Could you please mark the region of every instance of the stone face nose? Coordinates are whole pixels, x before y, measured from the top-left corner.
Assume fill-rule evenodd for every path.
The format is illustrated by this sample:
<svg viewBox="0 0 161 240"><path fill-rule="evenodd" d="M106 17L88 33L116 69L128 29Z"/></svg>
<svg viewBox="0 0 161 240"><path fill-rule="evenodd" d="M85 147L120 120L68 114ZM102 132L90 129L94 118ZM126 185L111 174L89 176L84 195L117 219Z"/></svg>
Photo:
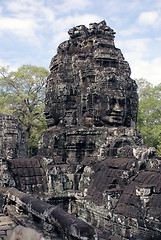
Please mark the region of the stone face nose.
<svg viewBox="0 0 161 240"><path fill-rule="evenodd" d="M118 112L119 112L123 111L122 107L120 105L118 100L117 100L114 106L113 111Z"/></svg>

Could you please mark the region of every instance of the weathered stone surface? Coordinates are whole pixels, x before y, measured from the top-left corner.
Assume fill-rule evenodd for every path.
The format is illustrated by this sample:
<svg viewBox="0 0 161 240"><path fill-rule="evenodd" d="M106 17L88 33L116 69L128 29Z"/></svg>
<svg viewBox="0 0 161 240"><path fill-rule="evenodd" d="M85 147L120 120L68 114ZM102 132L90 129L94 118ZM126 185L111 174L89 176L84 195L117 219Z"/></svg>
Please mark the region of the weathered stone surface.
<svg viewBox="0 0 161 240"><path fill-rule="evenodd" d="M138 102L136 82L130 78L130 68L127 62L125 61L120 49L116 48L114 44L114 31L106 25L105 20L98 24L90 24L89 29L84 26L79 26L69 30L70 39L59 45L57 54L51 61L50 67L51 73L47 80L46 101L45 112L49 130L44 133L40 142L39 154L45 156L44 163L46 165L68 164L73 166L73 173L79 165L87 165L91 162L101 161L109 157L134 157L133 148L142 145L142 140L140 134L136 131L135 127L137 115L137 108Z"/></svg>
<svg viewBox="0 0 161 240"><path fill-rule="evenodd" d="M51 73L47 81L45 114L49 129L43 133L40 143L38 157L31 159L14 159L7 162L17 188L24 191L35 193L45 191L45 196L56 205L65 199L68 211L75 214L89 223L96 228L100 239L121 239L140 240L161 239L161 207L160 203L161 197L161 180L160 176L161 166L161 159L157 158L155 149L144 146L141 136L136 129L137 109L138 105L137 88L135 81L130 78L130 68L119 49L114 46L114 31L106 25L105 20L100 23L90 24L89 28L81 25L69 30L70 39L59 45L56 56L51 60L50 69ZM39 201L24 197L22 201L25 207L28 202L27 209L41 218L45 216L44 211L49 207L47 203L42 206ZM52 217L58 219L56 223L60 224L60 228L64 229L63 217L67 219L69 226L73 220L69 219L61 209L51 211ZM41 186L38 191L37 185ZM70 227L66 229L70 232ZM45 182L45 188L42 187Z"/></svg>
<svg viewBox="0 0 161 240"><path fill-rule="evenodd" d="M7 162L6 158L1 155L0 156L0 187L11 187L15 186L15 182L13 177L11 175L9 171Z"/></svg>
<svg viewBox="0 0 161 240"><path fill-rule="evenodd" d="M21 124L19 124L17 119L12 116L8 115L0 115L0 187L8 187L15 186L15 182L13 178L8 169L7 160L12 160L10 159L26 157L28 156L27 148L28 146L25 133L22 129L22 128Z"/></svg>
<svg viewBox="0 0 161 240"><path fill-rule="evenodd" d="M11 232L9 237L8 240L45 240L45 239L42 234L31 228L24 227L24 226L19 225L17 226L16 226L14 230ZM49 238L47 239L49 240Z"/></svg>
<svg viewBox="0 0 161 240"><path fill-rule="evenodd" d="M46 173L40 161L39 157L34 157L29 159L27 158L20 158L9 160L7 161L8 165L8 169L15 182L15 186L19 189L25 192L32 193L39 193L43 194L48 191L46 190L48 189L47 186Z"/></svg>
<svg viewBox="0 0 161 240"><path fill-rule="evenodd" d="M8 191L8 205L12 204L13 202L17 204L17 210L25 211L25 213L32 214L35 218L35 222L33 219L33 227L36 227L36 222L41 229L43 233L47 232L51 232L51 238L55 231L59 230L63 239L88 240L98 240L97 236L93 227L81 220L71 215L60 208L56 206L56 207L41 200L37 199L14 188L10 188ZM27 237L26 233L22 227L16 228L13 234L13 239L17 236L19 231L23 235L22 239L26 240L25 235ZM35 236L35 238L40 239L41 234L31 229L26 229L28 233L32 232ZM9 208L7 213L10 214Z"/></svg>
<svg viewBox="0 0 161 240"><path fill-rule="evenodd" d="M51 196L69 196L70 194L76 198L77 208L76 213L95 227L99 229L100 238L103 239L122 239L156 239L160 236L159 219L154 220L155 210L160 213L159 207L155 208L152 202L159 201L160 197L160 177L159 179L160 160L156 158L155 150L144 146L140 135L135 128L137 116L138 99L137 92L137 87L135 81L130 78L130 68L119 49L114 46L114 31L106 25L105 20L98 24L90 24L89 28L82 26L75 27L69 30L70 39L59 45L57 55L51 60L50 69L51 73L48 78L46 94L46 105L45 112L49 130L43 133L40 145L39 154L44 156L43 163L46 168L47 176L49 180L48 184ZM76 210L71 207L70 211ZM148 220L152 225L151 229Z"/></svg>
<svg viewBox="0 0 161 240"><path fill-rule="evenodd" d="M5 214L0 214L0 239L7 239L9 240L8 236L9 232L13 230L16 225L13 220L9 217L4 215Z"/></svg>
<svg viewBox="0 0 161 240"><path fill-rule="evenodd" d="M20 123L19 123L17 119L10 115L0 115L0 154L8 160L9 159L26 157L28 156L27 147L26 137L25 133L22 129L22 127Z"/></svg>
<svg viewBox="0 0 161 240"><path fill-rule="evenodd" d="M130 77L130 68L128 64L124 59L120 50L114 46L114 31L106 25L105 20L98 24L91 24L89 29L84 26L80 26L69 30L70 40L59 45L57 55L52 60L50 66L51 73L48 79L46 97L46 115L48 126L76 126L78 125L90 127L97 126L115 125L132 126L136 122L137 112L137 105L138 101L136 91L137 87L135 82Z"/></svg>

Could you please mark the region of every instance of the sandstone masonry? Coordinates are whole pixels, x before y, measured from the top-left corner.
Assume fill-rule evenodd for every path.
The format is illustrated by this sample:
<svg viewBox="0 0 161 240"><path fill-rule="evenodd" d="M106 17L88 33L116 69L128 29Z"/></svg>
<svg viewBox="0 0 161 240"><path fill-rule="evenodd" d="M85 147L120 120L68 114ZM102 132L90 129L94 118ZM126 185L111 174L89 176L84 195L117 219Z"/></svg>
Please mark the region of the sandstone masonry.
<svg viewBox="0 0 161 240"><path fill-rule="evenodd" d="M88 28L82 25L69 29L69 39L58 46L57 53L51 60L50 69L50 74L47 80L45 107L45 112L48 128L42 135L40 142L38 156L30 158L9 159L7 165L17 188L21 191L37 195L51 204L59 205L66 210L90 224L97 232L94 239L99 239L148 240L161 238L161 170L160 159L156 157L155 149L144 146L141 135L136 128L138 103L137 86L134 80L130 76L131 72L129 65L125 60L120 49L116 48L114 42L114 31L103 22L90 24ZM25 204L17 195L23 197L23 193L10 189L7 195L11 206L16 201L26 209L29 214L34 210L29 196L25 198ZM45 203L36 206L38 221L43 217L49 222L50 212L45 215L44 210ZM76 237L67 232L63 239L81 239L78 233ZM63 225L62 229L68 229L69 220L65 223L60 221ZM10 197L11 190L14 202ZM59 220L61 215L56 213ZM54 234L54 229L50 234Z"/></svg>

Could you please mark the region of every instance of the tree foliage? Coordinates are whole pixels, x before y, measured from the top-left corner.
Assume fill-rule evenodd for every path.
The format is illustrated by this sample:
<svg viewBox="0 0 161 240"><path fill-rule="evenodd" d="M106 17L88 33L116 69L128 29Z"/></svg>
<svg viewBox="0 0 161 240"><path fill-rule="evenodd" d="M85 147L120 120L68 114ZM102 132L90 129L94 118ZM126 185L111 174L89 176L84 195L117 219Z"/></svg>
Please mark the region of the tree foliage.
<svg viewBox="0 0 161 240"><path fill-rule="evenodd" d="M159 157L161 157L161 136L159 136L158 141L157 152Z"/></svg>
<svg viewBox="0 0 161 240"><path fill-rule="evenodd" d="M24 129L27 133L29 141L29 147L30 155L33 155L33 149L36 154L36 151L39 137L42 132L46 127L46 122L43 114L44 108L45 87L46 79L49 73L45 68L28 65L21 66L17 71L12 71L10 72L8 67L0 67L0 104L1 106L0 113L11 114L18 118L22 124Z"/></svg>
<svg viewBox="0 0 161 240"><path fill-rule="evenodd" d="M138 85L139 103L138 116L138 120L137 124L138 130L142 133L144 141L144 143L148 146L152 146L158 149L158 155L161 155L161 84L154 86L150 83L147 81L143 79L138 79L140 80L136 80L136 81Z"/></svg>

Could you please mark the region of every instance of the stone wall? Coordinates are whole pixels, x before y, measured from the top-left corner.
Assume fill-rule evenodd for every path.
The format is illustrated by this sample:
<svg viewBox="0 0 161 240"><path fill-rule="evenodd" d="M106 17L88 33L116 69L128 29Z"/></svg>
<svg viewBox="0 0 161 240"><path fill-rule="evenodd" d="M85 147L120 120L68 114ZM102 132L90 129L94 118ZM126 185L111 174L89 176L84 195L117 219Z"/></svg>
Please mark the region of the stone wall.
<svg viewBox="0 0 161 240"><path fill-rule="evenodd" d="M7 161L8 170L10 174L14 180L16 188L27 193L31 193L35 194L36 193L45 195L45 194L48 190L48 184L46 178L46 173L44 167L41 163L39 157L34 157L32 158L22 158L12 159Z"/></svg>
<svg viewBox="0 0 161 240"><path fill-rule="evenodd" d="M25 132L23 130L21 125L18 121L17 119L10 115L0 115L0 179L1 179L0 183L0 187L16 186L15 185L15 181L13 177L8 168L8 164L7 161L12 159L19 158L23 158L28 156L28 145Z"/></svg>
<svg viewBox="0 0 161 240"><path fill-rule="evenodd" d="M7 196L7 203L6 207L8 214L12 214L10 206L16 204L17 208L17 214L14 216L19 218L18 210L20 211L22 216L22 210L27 215L31 215L33 218L32 224L33 229L37 224L37 229L41 229L43 233L50 232L51 240L57 230L63 238L61 239L74 240L98 240L97 236L93 227L79 219L69 214L60 208L47 203L41 200L37 199L32 196L19 191L13 188L9 188Z"/></svg>
<svg viewBox="0 0 161 240"><path fill-rule="evenodd" d="M0 154L8 160L10 159L26 157L28 156L27 141L25 133L22 128L21 124L19 123L17 119L10 115L0 115Z"/></svg>

